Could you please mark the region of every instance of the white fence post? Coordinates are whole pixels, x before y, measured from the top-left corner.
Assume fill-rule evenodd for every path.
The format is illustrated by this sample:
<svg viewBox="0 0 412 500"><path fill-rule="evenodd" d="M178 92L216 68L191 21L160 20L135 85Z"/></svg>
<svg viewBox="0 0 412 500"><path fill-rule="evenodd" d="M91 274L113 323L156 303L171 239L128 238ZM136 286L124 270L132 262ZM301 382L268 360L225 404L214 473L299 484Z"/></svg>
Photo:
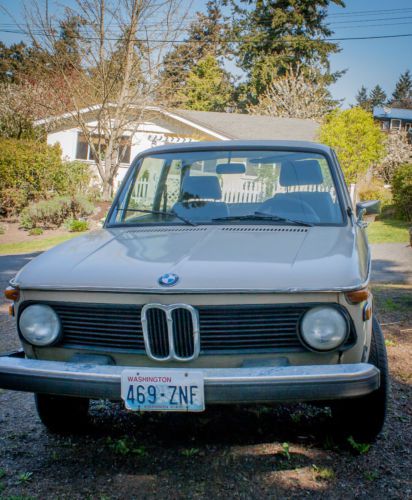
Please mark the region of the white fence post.
<svg viewBox="0 0 412 500"><path fill-rule="evenodd" d="M357 201L357 187L355 183L351 183L349 189L350 197L353 205L355 206Z"/></svg>

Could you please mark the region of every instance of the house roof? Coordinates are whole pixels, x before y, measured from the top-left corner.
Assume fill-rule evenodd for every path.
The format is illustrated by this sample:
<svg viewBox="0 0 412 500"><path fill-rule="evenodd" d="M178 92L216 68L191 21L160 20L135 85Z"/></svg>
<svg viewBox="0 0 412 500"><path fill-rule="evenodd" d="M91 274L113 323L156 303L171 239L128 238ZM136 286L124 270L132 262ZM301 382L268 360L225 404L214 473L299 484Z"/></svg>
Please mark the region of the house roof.
<svg viewBox="0 0 412 500"><path fill-rule="evenodd" d="M276 118L268 116L233 113L184 110L179 110L171 111L171 115L179 116L191 122L204 127L220 134L228 139L257 140L295 140L312 141L316 140L317 133L319 125L315 121L308 119Z"/></svg>
<svg viewBox="0 0 412 500"><path fill-rule="evenodd" d="M375 118L397 119L410 120L412 121L412 109L400 108L378 107L378 106L373 108L373 114Z"/></svg>
<svg viewBox="0 0 412 500"><path fill-rule="evenodd" d="M157 112L190 126L220 140L287 140L316 141L319 124L313 120L285 118L235 113L182 110L168 110L154 106L150 106L145 109L150 112ZM74 111L40 120L35 121L34 125L43 125L72 119L79 114L88 114L96 111L100 108L99 104L81 109L78 113Z"/></svg>

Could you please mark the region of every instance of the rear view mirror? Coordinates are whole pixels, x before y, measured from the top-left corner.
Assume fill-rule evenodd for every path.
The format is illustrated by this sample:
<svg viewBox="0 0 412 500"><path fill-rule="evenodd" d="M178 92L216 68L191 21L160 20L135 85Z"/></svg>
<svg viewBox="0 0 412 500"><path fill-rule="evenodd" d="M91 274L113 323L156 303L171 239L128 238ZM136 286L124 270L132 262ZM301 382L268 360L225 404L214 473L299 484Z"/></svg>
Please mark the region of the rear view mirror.
<svg viewBox="0 0 412 500"><path fill-rule="evenodd" d="M217 165L216 166L216 173L219 174L244 174L246 171L246 167L244 163L221 163Z"/></svg>

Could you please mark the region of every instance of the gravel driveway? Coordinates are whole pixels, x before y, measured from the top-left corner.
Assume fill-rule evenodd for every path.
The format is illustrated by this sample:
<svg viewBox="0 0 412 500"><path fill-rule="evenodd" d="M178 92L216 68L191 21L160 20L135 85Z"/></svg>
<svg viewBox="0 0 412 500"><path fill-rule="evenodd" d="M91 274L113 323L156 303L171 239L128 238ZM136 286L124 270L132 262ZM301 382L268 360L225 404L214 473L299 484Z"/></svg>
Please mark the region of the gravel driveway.
<svg viewBox="0 0 412 500"><path fill-rule="evenodd" d="M389 418L383 433L367 453L358 455L349 447L335 444L328 430L329 416L323 409L302 405L256 408L235 408L209 409L203 414L148 414L142 416L126 412L121 405L98 400L92 404L92 425L85 435L60 437L47 433L36 417L32 395L0 390L0 498L78 499L167 498L329 498L412 498L411 471L411 423L412 287L399 285L375 285L374 292L388 344L392 383L392 394ZM6 303L0 302L0 353L18 346L14 325L6 313ZM0 257L0 284L5 286L8 280L31 256ZM401 268L382 263L393 258L393 251L383 250L378 278L389 272L402 273Z"/></svg>

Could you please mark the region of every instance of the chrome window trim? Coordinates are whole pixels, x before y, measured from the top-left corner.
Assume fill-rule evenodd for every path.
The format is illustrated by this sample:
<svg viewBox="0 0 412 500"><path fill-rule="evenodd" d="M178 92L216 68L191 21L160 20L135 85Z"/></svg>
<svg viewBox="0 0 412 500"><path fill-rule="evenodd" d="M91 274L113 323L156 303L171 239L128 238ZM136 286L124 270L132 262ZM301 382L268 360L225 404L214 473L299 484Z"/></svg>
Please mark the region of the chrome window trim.
<svg viewBox="0 0 412 500"><path fill-rule="evenodd" d="M172 361L187 362L197 359L200 353L200 336L199 315L197 310L193 307L187 304L180 303L176 304L166 305L157 303L143 305L141 313L141 319L145 349L149 358L155 361L162 362ZM192 356L188 357L181 357L176 354L174 342L173 329L173 322L172 311L177 309L187 309L191 314L192 320L193 334L194 348ZM153 355L150 345L149 336L147 316L147 311L151 309L158 309L163 310L166 316L169 347L169 355L166 357L160 357Z"/></svg>

